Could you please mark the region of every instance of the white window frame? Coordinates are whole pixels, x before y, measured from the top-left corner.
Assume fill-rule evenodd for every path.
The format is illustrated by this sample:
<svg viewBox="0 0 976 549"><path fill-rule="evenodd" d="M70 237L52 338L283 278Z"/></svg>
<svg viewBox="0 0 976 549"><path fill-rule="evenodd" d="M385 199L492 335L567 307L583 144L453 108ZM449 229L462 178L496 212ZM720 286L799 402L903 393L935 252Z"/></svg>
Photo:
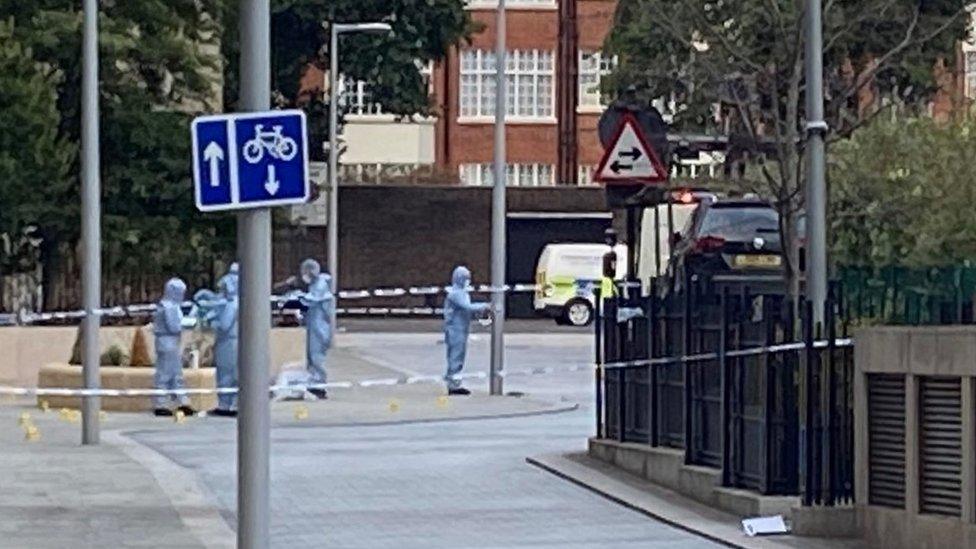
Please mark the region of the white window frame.
<svg viewBox="0 0 976 549"><path fill-rule="evenodd" d="M558 7L557 0L506 0L506 9L521 10L556 10ZM465 10L496 10L498 6L498 0L466 0L465 5Z"/></svg>
<svg viewBox="0 0 976 549"><path fill-rule="evenodd" d="M393 119L393 115L385 112L381 104L371 101L371 93L369 89L369 82L362 80L355 80L340 73L339 84L339 105L345 105L347 101L352 105L346 114L347 118L372 118ZM415 62L421 75L426 80L428 95L433 95L433 60L423 64L419 60Z"/></svg>
<svg viewBox="0 0 976 549"><path fill-rule="evenodd" d="M506 84L508 92L506 96L507 107L506 122L556 124L555 109L556 104L555 55L553 50L527 50L509 50L506 55ZM466 49L461 51L459 67L458 123L485 123L494 122L495 94L488 91L493 85L496 75L494 51L482 49ZM532 88L533 98L529 112L519 112L522 88L526 84ZM466 92L465 81L473 78L473 97ZM540 93L546 89L544 82L548 79L548 101L540 101Z"/></svg>
<svg viewBox="0 0 976 549"><path fill-rule="evenodd" d="M597 166L590 164L579 164L577 167L577 186L598 186L599 183L595 181L595 174Z"/></svg>
<svg viewBox="0 0 976 549"><path fill-rule="evenodd" d="M506 168L506 187L542 187L555 185L555 165L542 163L507 163ZM467 186L492 186L494 181L493 172L494 165L490 163L467 163L459 165L459 178L462 185Z"/></svg>
<svg viewBox="0 0 976 549"><path fill-rule="evenodd" d="M577 112L602 112L607 105L599 91L602 79L611 72L618 61L617 56L604 57L601 50L589 50L579 49L577 57L577 77L578 83ZM584 75L591 77L595 76L595 94L584 82ZM583 64L589 58L596 58L596 69L594 70Z"/></svg>
<svg viewBox="0 0 976 549"><path fill-rule="evenodd" d="M976 47L964 43L962 52L963 58L964 88L964 94L967 99L976 99Z"/></svg>

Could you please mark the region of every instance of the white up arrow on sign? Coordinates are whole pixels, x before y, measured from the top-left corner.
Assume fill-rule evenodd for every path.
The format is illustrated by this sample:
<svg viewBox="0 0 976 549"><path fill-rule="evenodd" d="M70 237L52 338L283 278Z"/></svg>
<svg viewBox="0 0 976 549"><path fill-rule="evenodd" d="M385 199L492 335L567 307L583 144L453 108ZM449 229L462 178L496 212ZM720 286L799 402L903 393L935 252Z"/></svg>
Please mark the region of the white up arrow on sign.
<svg viewBox="0 0 976 549"><path fill-rule="evenodd" d="M209 164L210 184L211 187L220 187L220 181L219 162L224 160L224 150L215 142L211 142L204 150L204 160Z"/></svg>

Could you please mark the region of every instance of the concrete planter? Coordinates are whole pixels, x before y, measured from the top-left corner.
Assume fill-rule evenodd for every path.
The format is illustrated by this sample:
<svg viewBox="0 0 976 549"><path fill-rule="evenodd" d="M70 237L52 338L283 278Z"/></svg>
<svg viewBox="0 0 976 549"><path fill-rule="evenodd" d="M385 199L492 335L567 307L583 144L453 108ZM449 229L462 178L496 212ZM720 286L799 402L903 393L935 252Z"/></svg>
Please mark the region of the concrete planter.
<svg viewBox="0 0 976 549"><path fill-rule="evenodd" d="M100 368L101 388L112 389L153 389L154 368L104 366ZM42 388L83 388L82 370L80 366L61 363L50 363L41 367L38 377L38 386ZM113 397L101 399L101 408L106 411L123 412L141 412L153 410L152 399L148 397ZM215 388L214 368L202 368L200 369L183 369L184 380L186 388ZM46 401L52 409L63 408L79 409L81 402L80 397L44 396L38 398L38 402ZM216 395L190 395L191 405L198 410L208 410L216 407Z"/></svg>

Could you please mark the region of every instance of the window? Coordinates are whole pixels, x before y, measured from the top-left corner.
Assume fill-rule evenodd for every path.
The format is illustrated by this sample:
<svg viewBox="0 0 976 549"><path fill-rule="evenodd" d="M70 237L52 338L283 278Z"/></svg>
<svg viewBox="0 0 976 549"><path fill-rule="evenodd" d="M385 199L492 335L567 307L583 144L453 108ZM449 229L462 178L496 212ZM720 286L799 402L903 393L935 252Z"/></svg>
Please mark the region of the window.
<svg viewBox="0 0 976 549"><path fill-rule="evenodd" d="M966 51L964 54L965 68L965 93L968 98L972 99L976 99L976 50L971 51Z"/></svg>
<svg viewBox="0 0 976 549"><path fill-rule="evenodd" d="M340 75L339 89L340 97L340 106L345 107L348 114L357 115L378 115L385 113L382 105L372 100L372 93L368 82L361 80L356 80ZM417 66L422 78L427 85L428 93L433 94L432 76L433 72L433 62L423 63L416 61Z"/></svg>
<svg viewBox="0 0 976 549"><path fill-rule="evenodd" d="M577 183L581 186L588 186L597 184L594 180L596 165L578 165L577 172Z"/></svg>
<svg viewBox="0 0 976 549"><path fill-rule="evenodd" d="M554 72L553 55L551 51L535 50L513 50L506 55L507 114L518 118L552 118L554 110L554 96L553 92ZM494 52L486 50L466 50L462 53L460 71L460 117L494 117L496 91L495 80L496 60Z"/></svg>
<svg viewBox="0 0 976 549"><path fill-rule="evenodd" d="M535 163L531 164L506 164L506 186L549 186L554 185L554 170L552 165ZM473 186L490 186L494 184L493 164L488 163L482 164L462 164L459 169L462 184Z"/></svg>
<svg viewBox="0 0 976 549"><path fill-rule="evenodd" d="M616 64L616 57L604 57L600 51L590 52L580 50L578 64L578 81L579 85L578 98L578 105L582 107L599 107L605 105L602 99L600 88L602 78L610 73Z"/></svg>
<svg viewBox="0 0 976 549"><path fill-rule="evenodd" d="M506 8L522 9L541 8L547 8L554 9L556 6L556 0L506 0ZM498 0L465 0L466 7L473 9L493 9L498 7Z"/></svg>

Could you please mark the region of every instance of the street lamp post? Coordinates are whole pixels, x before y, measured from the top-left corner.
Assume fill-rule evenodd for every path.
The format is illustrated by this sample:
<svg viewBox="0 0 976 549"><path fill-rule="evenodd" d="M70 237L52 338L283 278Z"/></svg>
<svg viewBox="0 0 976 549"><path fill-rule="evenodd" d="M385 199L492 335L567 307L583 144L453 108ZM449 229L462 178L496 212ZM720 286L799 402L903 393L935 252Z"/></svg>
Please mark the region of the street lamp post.
<svg viewBox="0 0 976 549"><path fill-rule="evenodd" d="M100 383L99 370L100 282L101 278L100 215L100 187L98 75L98 41L97 34L98 0L84 0L82 62L81 145L82 190L81 194L83 258L82 281L83 304L86 315L82 323L82 366L85 389L97 389ZM96 446L99 442L99 419L100 399L96 396L85 396L82 400L82 444Z"/></svg>
<svg viewBox="0 0 976 549"><path fill-rule="evenodd" d="M328 268L333 280L333 288L337 296L339 288L338 251L338 180L337 173L338 151L338 86L338 39L340 34L360 32L392 32L392 28L389 24L381 22L351 23L333 23L330 26L329 119L329 165L328 169L329 181L328 232ZM333 308L330 322L331 330L335 333L337 325L336 320L336 308Z"/></svg>
<svg viewBox="0 0 976 549"><path fill-rule="evenodd" d="M494 395L503 395L503 379L500 375L504 367L504 329L506 312L505 304L506 240L506 186L507 182L505 121L507 105L506 93L507 89L506 78L506 17L505 0L499 0L496 21L496 90L493 169L494 173L491 208L491 298L491 305L494 316L491 333L489 394Z"/></svg>
<svg viewBox="0 0 976 549"><path fill-rule="evenodd" d="M828 127L824 119L823 76L822 0L806 0L806 47L805 56L806 90L807 173L806 198L806 281L808 297L812 304L815 323L821 323L824 319L824 304L827 296L826 209L825 137Z"/></svg>

